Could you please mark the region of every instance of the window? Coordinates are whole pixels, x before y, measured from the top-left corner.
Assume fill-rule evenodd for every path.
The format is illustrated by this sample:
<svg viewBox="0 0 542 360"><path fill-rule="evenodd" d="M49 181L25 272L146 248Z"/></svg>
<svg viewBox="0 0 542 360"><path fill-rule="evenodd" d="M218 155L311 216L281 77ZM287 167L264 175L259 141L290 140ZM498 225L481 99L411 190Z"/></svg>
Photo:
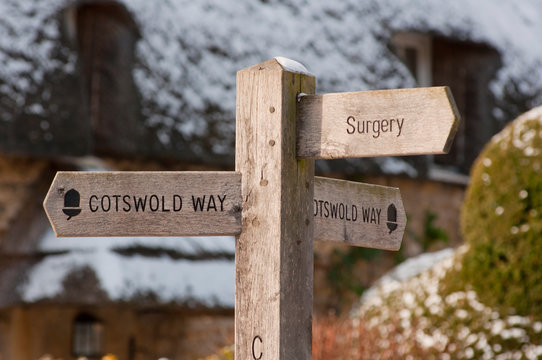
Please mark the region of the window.
<svg viewBox="0 0 542 360"><path fill-rule="evenodd" d="M461 114L462 120L449 154L432 156L432 164L458 172L468 174L471 165L486 142L498 131L497 124L492 115L494 100L488 89L491 82L500 66L500 56L498 52L486 44L481 44L418 33L405 32L394 34L391 44L396 54L409 70L420 86L448 86L451 90L458 108Z"/></svg>
<svg viewBox="0 0 542 360"><path fill-rule="evenodd" d="M495 100L489 89L490 82L494 79L501 64L499 53L493 48L486 44L452 40L445 38L437 37L433 39L432 53L433 59L433 86L449 86L462 117L459 129L449 154L435 156L435 163L442 166L454 168L467 175L472 164L484 146L499 129L497 121L493 117L492 111L495 105Z"/></svg>
<svg viewBox="0 0 542 360"><path fill-rule="evenodd" d="M75 318L73 328L73 354L77 357L99 358L103 352L103 347L104 325L100 320L90 314L82 313Z"/></svg>
<svg viewBox="0 0 542 360"><path fill-rule="evenodd" d="M395 35L392 40L392 45L395 49L396 55L400 58L410 71L413 76L416 80L419 86L423 87L432 86L432 43L429 35L414 33L400 33Z"/></svg>

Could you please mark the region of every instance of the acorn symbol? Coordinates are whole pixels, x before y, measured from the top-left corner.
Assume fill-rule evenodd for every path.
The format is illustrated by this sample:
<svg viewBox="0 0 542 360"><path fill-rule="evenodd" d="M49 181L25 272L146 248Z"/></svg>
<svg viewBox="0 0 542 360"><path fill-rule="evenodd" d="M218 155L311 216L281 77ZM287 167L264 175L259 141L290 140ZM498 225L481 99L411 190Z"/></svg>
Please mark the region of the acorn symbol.
<svg viewBox="0 0 542 360"><path fill-rule="evenodd" d="M78 191L74 189L72 189L65 193L64 202L64 208L62 209L63 213L68 216L67 220L69 220L74 216L76 216L81 213L80 202L80 195Z"/></svg>
<svg viewBox="0 0 542 360"><path fill-rule="evenodd" d="M389 234L390 234L395 230L396 230L398 226L397 221L397 210L394 204L393 203L388 206L387 211L387 216L388 220L386 223L389 230Z"/></svg>

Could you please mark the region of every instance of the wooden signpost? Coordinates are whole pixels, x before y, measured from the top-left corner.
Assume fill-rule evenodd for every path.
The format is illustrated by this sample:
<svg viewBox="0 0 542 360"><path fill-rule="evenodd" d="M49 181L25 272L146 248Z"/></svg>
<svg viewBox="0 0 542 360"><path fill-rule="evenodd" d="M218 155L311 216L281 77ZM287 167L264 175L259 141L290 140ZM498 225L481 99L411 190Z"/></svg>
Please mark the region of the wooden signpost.
<svg viewBox="0 0 542 360"><path fill-rule="evenodd" d="M399 249L406 224L406 216L398 189L324 178L314 177L314 159L440 153L447 151L458 127L459 115L448 88L436 88L315 95L315 78L300 64L284 58L276 58L237 72L236 148L236 172L166 172L58 173L44 202L45 209L57 236L155 236L236 235L235 358L241 360L311 359L313 283L313 239L391 250Z"/></svg>

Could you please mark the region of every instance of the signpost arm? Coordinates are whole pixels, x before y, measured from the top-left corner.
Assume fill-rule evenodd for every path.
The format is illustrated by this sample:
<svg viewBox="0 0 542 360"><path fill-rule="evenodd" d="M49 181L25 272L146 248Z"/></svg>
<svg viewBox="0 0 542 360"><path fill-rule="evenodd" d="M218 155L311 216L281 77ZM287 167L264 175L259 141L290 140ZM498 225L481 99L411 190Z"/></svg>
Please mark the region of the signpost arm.
<svg viewBox="0 0 542 360"><path fill-rule="evenodd" d="M242 232L236 240L235 358L240 360L255 359L311 359L313 284L313 216L312 211L314 164L313 160L296 160L296 102L298 93L314 94L316 78L304 72L302 65L283 59L273 59L237 72L236 144L236 171L242 172Z"/></svg>
<svg viewBox="0 0 542 360"><path fill-rule="evenodd" d="M449 87L380 90L301 96L297 111L297 154L298 158L327 159L384 156L394 156L428 154L440 154L448 152L459 126L460 116Z"/></svg>

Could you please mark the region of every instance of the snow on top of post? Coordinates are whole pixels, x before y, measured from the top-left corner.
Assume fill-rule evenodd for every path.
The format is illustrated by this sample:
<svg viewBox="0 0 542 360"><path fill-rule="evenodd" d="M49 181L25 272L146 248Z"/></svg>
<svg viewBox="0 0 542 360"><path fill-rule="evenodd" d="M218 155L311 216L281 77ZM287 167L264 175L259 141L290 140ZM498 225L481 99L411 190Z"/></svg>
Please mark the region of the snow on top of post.
<svg viewBox="0 0 542 360"><path fill-rule="evenodd" d="M294 60L292 60L288 58L277 56L279 57L275 57L275 60L282 66L284 70L294 73L297 73L307 75L312 75L306 68L304 65Z"/></svg>

